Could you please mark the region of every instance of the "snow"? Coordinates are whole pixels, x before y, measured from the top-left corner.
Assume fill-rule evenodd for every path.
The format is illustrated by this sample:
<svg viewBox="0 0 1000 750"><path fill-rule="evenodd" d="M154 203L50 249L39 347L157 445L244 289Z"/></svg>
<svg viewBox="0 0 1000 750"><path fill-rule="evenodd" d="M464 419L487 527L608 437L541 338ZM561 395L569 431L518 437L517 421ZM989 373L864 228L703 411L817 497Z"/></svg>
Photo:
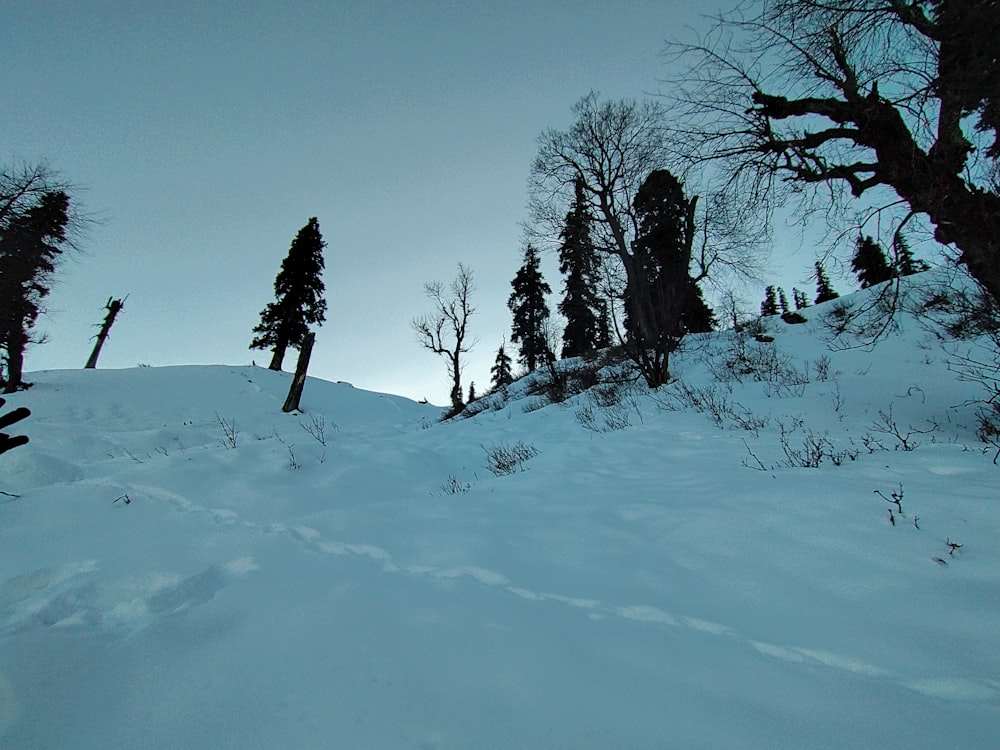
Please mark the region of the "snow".
<svg viewBox="0 0 1000 750"><path fill-rule="evenodd" d="M680 404L680 399L629 388L619 406L601 406L585 393L548 406L516 383L509 401L466 420L440 424L438 407L311 378L305 387L302 415L280 412L291 375L246 367L213 366L33 372L34 387L8 400L34 413L18 426L32 442L0 457L0 508L0 748L693 748L994 747L1000 732L1000 518L993 453L975 439L976 384L957 380L946 351L911 317L875 349L828 347L821 319L832 304L807 310L808 324L767 323L775 342L759 345L810 377L793 387L746 378L723 386L710 373L734 342L732 332L689 338L673 365L683 384L712 391L769 423L752 431ZM810 434L855 457L810 468L785 466L779 421L793 450ZM513 473L496 477L486 469L486 450L520 441L538 450ZM892 405L891 417L918 445L910 452L873 426ZM903 486L902 513L890 524L888 497ZM325 446L306 431L325 417ZM236 448L228 447L223 425L236 425ZM880 439L887 449L868 452L864 437Z"/></svg>

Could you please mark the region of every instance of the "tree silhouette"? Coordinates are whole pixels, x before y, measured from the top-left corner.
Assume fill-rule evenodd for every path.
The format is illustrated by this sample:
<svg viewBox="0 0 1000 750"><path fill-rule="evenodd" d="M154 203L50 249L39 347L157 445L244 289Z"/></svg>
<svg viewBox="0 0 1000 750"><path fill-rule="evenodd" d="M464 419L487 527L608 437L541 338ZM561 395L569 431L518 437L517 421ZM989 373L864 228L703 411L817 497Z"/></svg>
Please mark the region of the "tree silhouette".
<svg viewBox="0 0 1000 750"><path fill-rule="evenodd" d="M534 247L529 243L525 250L522 266L511 283L513 290L507 303L513 315L512 341L520 343L520 359L530 373L544 362L548 347L546 336L545 325L550 313L544 295L551 293L551 289L540 272L540 259Z"/></svg>
<svg viewBox="0 0 1000 750"><path fill-rule="evenodd" d="M695 199L687 200L683 194L683 189L676 177L666 170L653 170L641 185L634 199L634 210L638 226L632 252L636 271L627 282L625 299L626 325L631 350L648 385L655 388L669 381L668 361L670 353L678 346L687 329L685 318L699 294L689 272L693 239Z"/></svg>
<svg viewBox="0 0 1000 750"><path fill-rule="evenodd" d="M67 226L70 221L70 200L68 194L61 190L40 193L34 200L4 203L0 195L0 306L0 343L5 351L7 378L4 391L10 394L22 386L24 352L31 340L31 331L42 309L42 301L49 293L56 260L62 253L67 240ZM0 182L0 190L7 187Z"/></svg>
<svg viewBox="0 0 1000 750"><path fill-rule="evenodd" d="M448 373L452 384L450 395L452 406L448 416L454 416L464 408L461 375L464 364L462 358L477 342L469 339L469 320L476 310L471 303L471 297L475 289L472 272L460 263L456 278L447 288L439 281L429 282L424 285L425 294L434 302L434 310L410 321L420 346L446 359Z"/></svg>
<svg viewBox="0 0 1000 750"><path fill-rule="evenodd" d="M493 390L500 389L510 384L514 381L512 370L512 361L510 356L506 352L506 343L504 339L499 347L494 364L491 369L492 383Z"/></svg>
<svg viewBox="0 0 1000 750"><path fill-rule="evenodd" d="M761 305L760 311L762 316L772 316L778 314L778 304L775 287L770 285L766 287L765 294L765 298Z"/></svg>
<svg viewBox="0 0 1000 750"><path fill-rule="evenodd" d="M268 369L281 370L286 350L290 346L300 348L304 343L312 325L321 325L325 320L326 305L322 275L324 267L323 250L326 246L321 234L317 218L313 217L297 234L274 282L275 302L269 303L261 313L260 323L253 329L254 337L250 345L250 349L272 349L273 355Z"/></svg>
<svg viewBox="0 0 1000 750"><path fill-rule="evenodd" d="M559 248L560 272L565 276L563 298L557 309L567 319L562 338L562 356L566 358L586 355L608 345L610 337L606 321L606 303L600 299L597 290L600 260L591 235L591 218L585 192L585 182L578 176L575 182L575 196L571 209L567 214L564 227L560 235L561 244Z"/></svg>
<svg viewBox="0 0 1000 750"><path fill-rule="evenodd" d="M890 266L884 252L879 244L870 236L859 236L856 245L856 249L851 262L851 267L857 277L862 289L890 280L896 275Z"/></svg>
<svg viewBox="0 0 1000 750"><path fill-rule="evenodd" d="M899 276L908 276L928 270L931 267L923 261L915 259L904 236L899 232L895 232L893 239L893 249L895 257L895 261L894 266Z"/></svg>
<svg viewBox="0 0 1000 750"><path fill-rule="evenodd" d="M834 290L831 283L821 262L815 262L815 277L817 285L817 295L815 299L816 304L818 304L838 298L839 294Z"/></svg>

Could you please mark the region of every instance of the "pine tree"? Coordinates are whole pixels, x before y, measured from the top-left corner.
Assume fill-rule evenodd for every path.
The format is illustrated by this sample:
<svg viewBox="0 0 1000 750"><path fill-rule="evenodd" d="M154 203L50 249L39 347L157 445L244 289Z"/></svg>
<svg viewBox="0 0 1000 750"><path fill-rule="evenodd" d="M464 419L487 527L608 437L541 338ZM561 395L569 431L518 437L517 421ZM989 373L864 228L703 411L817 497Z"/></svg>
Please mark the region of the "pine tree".
<svg viewBox="0 0 1000 750"><path fill-rule="evenodd" d="M512 370L512 360L505 350L506 343L504 339L499 347L494 365L491 369L492 383L492 389L497 390L503 388L514 381Z"/></svg>
<svg viewBox="0 0 1000 750"><path fill-rule="evenodd" d="M511 284L513 289L508 305L513 315L512 341L520 343L520 360L530 373L543 363L548 347L545 332L545 325L550 313L544 296L552 291L549 285L545 282L540 270L540 260L537 252L530 243L525 250L523 263Z"/></svg>
<svg viewBox="0 0 1000 750"><path fill-rule="evenodd" d="M785 292L780 286L777 291L778 291L778 298L780 310L783 315L787 315L790 311L788 301Z"/></svg>
<svg viewBox="0 0 1000 750"><path fill-rule="evenodd" d="M317 218L313 217L298 233L293 241L274 283L276 301L267 305L261 313L260 323L252 330L255 335L250 349L272 349L274 355L268 369L281 370L285 352L289 346L301 347L310 331L310 325L321 325L325 320L326 303L324 296L325 287L321 277L324 267L323 250L326 246L321 234Z"/></svg>
<svg viewBox="0 0 1000 750"><path fill-rule="evenodd" d="M470 382L468 395L468 399L467 403L471 403L475 401L478 397L476 393L475 386L474 382Z"/></svg>
<svg viewBox="0 0 1000 750"><path fill-rule="evenodd" d="M586 355L607 344L610 337L606 323L605 306L596 291L600 261L590 233L591 219L587 206L583 179L578 177L575 184L575 200L567 216L560 237L561 243L559 248L560 272L565 275L563 298L557 309L567 320L563 336L562 356L566 358Z"/></svg>
<svg viewBox="0 0 1000 750"><path fill-rule="evenodd" d="M30 333L42 309L41 304L49 292L56 261L66 242L70 200L65 192L56 190L42 194L34 205L19 211L11 209L0 224L0 345L5 351L7 378L5 392L10 393L22 386L23 361L26 348L32 339Z"/></svg>
<svg viewBox="0 0 1000 750"><path fill-rule="evenodd" d="M793 299L796 310L801 310L810 306L810 304L806 293L796 288L793 288Z"/></svg>
<svg viewBox="0 0 1000 750"><path fill-rule="evenodd" d="M775 287L770 285L766 287L765 294L765 298L761 305L761 316L772 316L778 314L778 305Z"/></svg>
<svg viewBox="0 0 1000 750"><path fill-rule="evenodd" d="M852 271L856 274L861 288L864 289L889 280L896 275L890 266L882 248L871 236L859 236L856 245L856 249L851 262Z"/></svg>
<svg viewBox="0 0 1000 750"><path fill-rule="evenodd" d="M682 314L683 323L686 331L690 333L702 333L714 331L718 327L718 322L711 307L705 301L700 286L692 280L687 293L685 309Z"/></svg>
<svg viewBox="0 0 1000 750"><path fill-rule="evenodd" d="M893 249L895 256L895 268L899 276L907 276L929 270L930 266L923 261L915 259L904 236L898 231L893 238Z"/></svg>
<svg viewBox="0 0 1000 750"><path fill-rule="evenodd" d="M822 264L817 261L815 265L815 276L817 284L817 295L814 303L818 304L838 298L839 294L834 290Z"/></svg>

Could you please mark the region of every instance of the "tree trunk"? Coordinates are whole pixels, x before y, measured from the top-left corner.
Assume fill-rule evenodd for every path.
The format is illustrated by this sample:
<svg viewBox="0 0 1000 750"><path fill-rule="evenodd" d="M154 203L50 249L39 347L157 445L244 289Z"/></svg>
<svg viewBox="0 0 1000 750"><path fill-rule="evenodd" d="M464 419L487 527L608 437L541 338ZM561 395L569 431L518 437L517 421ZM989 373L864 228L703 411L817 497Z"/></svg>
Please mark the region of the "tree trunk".
<svg viewBox="0 0 1000 750"><path fill-rule="evenodd" d="M935 228L935 239L943 244L954 244L960 252L959 261L967 267L972 275L996 300L1000 300L1000 196L967 185L961 177L950 169L948 163L921 150L914 141L898 112L887 102L870 103L865 115L868 121L858 117L868 128L880 165L880 175L915 211L926 213Z"/></svg>
<svg viewBox="0 0 1000 750"><path fill-rule="evenodd" d="M461 372L460 351L461 341L456 346L456 351L449 354L450 358L450 367L453 380L453 384L450 396L452 404L452 414L458 414L464 407L461 379Z"/></svg>
<svg viewBox="0 0 1000 750"><path fill-rule="evenodd" d="M268 369L275 371L282 371L283 360L287 349L287 341L281 340L274 347L272 359L268 367Z"/></svg>
<svg viewBox="0 0 1000 750"><path fill-rule="evenodd" d="M286 413L299 410L299 405L307 374L308 367L315 338L314 333L308 333L299 351L295 374L287 398L281 410Z"/></svg>
<svg viewBox="0 0 1000 750"><path fill-rule="evenodd" d="M106 308L108 312L103 323L93 350L85 366L85 369L92 369L96 368L100 353L118 313L123 309L124 304L124 300L113 300L109 298Z"/></svg>
<svg viewBox="0 0 1000 750"><path fill-rule="evenodd" d="M7 341L7 382L4 388L3 393L14 393L23 385L21 381L24 371L24 351L29 343L22 330L10 331Z"/></svg>

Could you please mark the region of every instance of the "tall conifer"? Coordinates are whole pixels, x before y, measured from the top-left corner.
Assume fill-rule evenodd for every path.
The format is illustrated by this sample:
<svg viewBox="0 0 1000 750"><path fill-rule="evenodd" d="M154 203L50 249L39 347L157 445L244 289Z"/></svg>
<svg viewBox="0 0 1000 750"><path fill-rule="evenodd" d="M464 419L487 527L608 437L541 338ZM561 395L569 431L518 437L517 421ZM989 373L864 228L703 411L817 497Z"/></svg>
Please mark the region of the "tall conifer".
<svg viewBox="0 0 1000 750"><path fill-rule="evenodd" d="M544 295L551 293L551 289L541 274L539 255L530 243L525 250L523 263L512 282L513 291L507 303L513 315L512 341L520 343L520 360L530 372L535 370L539 365L544 363L548 346L545 333L545 324L550 314Z"/></svg>
<svg viewBox="0 0 1000 750"><path fill-rule="evenodd" d="M491 369L492 382L492 386L494 390L502 388L512 383L514 379L512 371L512 361L510 356L506 352L506 343L504 339L499 347L494 364Z"/></svg>
<svg viewBox="0 0 1000 750"><path fill-rule="evenodd" d="M578 177L576 181L574 202L566 217L564 228L560 234L561 243L559 249L560 271L565 277L563 298L557 309L567 320L563 335L562 357L572 357L586 355L607 344L610 337L606 324L605 305L596 292L600 261L590 233L591 219L587 206L584 181Z"/></svg>
<svg viewBox="0 0 1000 750"><path fill-rule="evenodd" d="M870 236L859 236L851 263L851 267L857 277L862 289L887 281L896 276L893 269L889 264L882 247Z"/></svg>
<svg viewBox="0 0 1000 750"><path fill-rule="evenodd" d="M817 295L814 303L818 304L838 298L839 294L834 290L830 281L821 262L817 261L815 265L815 276L817 284Z"/></svg>
<svg viewBox="0 0 1000 750"><path fill-rule="evenodd" d="M281 370L286 349L290 346L301 347L310 331L310 325L321 325L325 320L326 302L323 296L325 289L322 277L324 266L323 250L326 246L321 234L317 218L313 217L297 234L274 282L275 302L269 303L261 313L260 323L253 329L254 336L250 349L272 349L273 354L269 369Z"/></svg>
<svg viewBox="0 0 1000 750"><path fill-rule="evenodd" d="M904 236L899 231L894 235L893 242L893 249L895 257L895 267L899 276L907 276L928 270L930 267L926 262L915 259Z"/></svg>
<svg viewBox="0 0 1000 750"><path fill-rule="evenodd" d="M775 287L771 285L766 287L765 294L765 298L761 305L761 316L772 316L778 314L778 304Z"/></svg>

